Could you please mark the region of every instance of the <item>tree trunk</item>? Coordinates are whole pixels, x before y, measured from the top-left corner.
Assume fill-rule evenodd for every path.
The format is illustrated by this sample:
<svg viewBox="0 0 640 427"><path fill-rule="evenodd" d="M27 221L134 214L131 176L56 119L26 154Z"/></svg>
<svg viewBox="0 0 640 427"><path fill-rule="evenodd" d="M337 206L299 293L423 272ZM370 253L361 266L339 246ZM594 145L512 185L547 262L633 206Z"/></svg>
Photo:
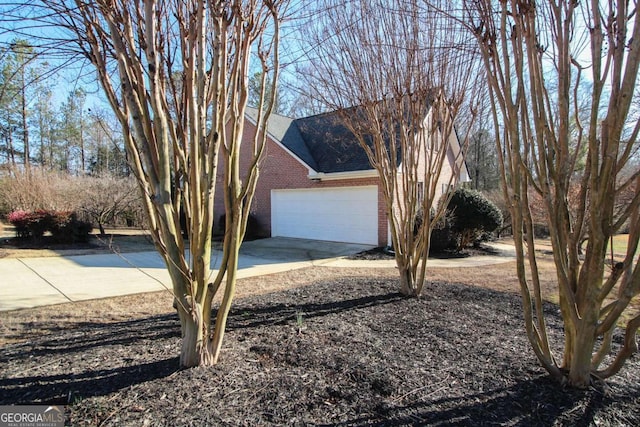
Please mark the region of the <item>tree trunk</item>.
<svg viewBox="0 0 640 427"><path fill-rule="evenodd" d="M216 316L215 329L211 343L212 364L216 364L219 359L227 321L229 313L235 292L237 276L237 252L236 252L230 256L229 262L235 264L236 267L227 267L226 289Z"/></svg>
<svg viewBox="0 0 640 427"><path fill-rule="evenodd" d="M244 202L249 210L257 176L258 161L266 143L266 125L273 106L273 96L265 101L253 140L253 157L248 168L241 170L250 177L244 186L240 180L239 147L243 140L244 116L246 105L246 76L253 57L259 60L264 72L271 75L274 93L277 88L280 13L286 2L279 1L167 2L150 0L141 3L125 2L114 8L90 2L72 12L64 2L44 0L44 4L74 32L83 51L89 52L105 94L119 121L130 167L142 192L149 231L171 277L174 297L181 325L182 339L180 367L215 365L218 358L228 314L234 294L239 246L246 223L246 216L240 214ZM222 267L211 283L211 232L220 147L234 147L225 152L225 161L234 165L233 180L225 180L226 210L233 210L234 235L225 237ZM66 135L62 159L69 170L71 149L79 145L81 173L86 168L83 108L84 93L77 102L68 101L65 128L75 131L79 112L79 136ZM214 330L212 326L211 303L224 278L226 283ZM176 55L183 59L181 78L174 80ZM189 229L189 256L185 256L185 241L182 236ZM188 228L180 223L181 207L188 220ZM166 40L178 40L174 46Z"/></svg>
<svg viewBox="0 0 640 427"><path fill-rule="evenodd" d="M634 187L635 196L625 201L623 196L640 173L631 153L637 144L640 125L633 115L632 103L637 97L637 82L640 60L640 15L635 2L578 2L566 0L555 2L495 2L487 1L466 2L473 22L468 26L479 42L490 88L496 141L505 199L510 201L515 244L523 247L519 218L526 218L527 226L530 275L524 275L524 253L519 249L517 257L521 290L525 304L525 319L533 349L545 368L553 375L573 387L589 387L592 375L605 379L617 373L628 356L637 350L635 324L620 317L634 295L640 292L638 261L635 254L640 234L629 233L627 255L611 254L612 266L605 268L608 240L626 223L637 224L638 190ZM550 231L564 331L564 350L562 365L558 367L547 340L543 309L539 275L530 224L534 211L541 208L528 203L528 189L540 197ZM631 336L622 349L612 351L611 340L618 323L627 323L626 330ZM575 40L586 40L591 49L580 58L570 55ZM591 94L583 93L581 72L590 72ZM541 44L557 53L550 59L542 53ZM609 355L615 356L605 369L597 369ZM579 256L585 234L588 240L582 261ZM589 111L581 109L578 104L587 104Z"/></svg>
<svg viewBox="0 0 640 427"><path fill-rule="evenodd" d="M8 151L9 151L8 156L12 167L15 171L16 164L15 159L15 154L13 144L13 137L11 127L9 127L8 134L8 140L7 138L8 146Z"/></svg>
<svg viewBox="0 0 640 427"><path fill-rule="evenodd" d="M86 171L86 168L85 163L86 165L85 155L84 132L84 118L81 109L80 114L80 138L79 142L80 146L81 164L81 171L83 175Z"/></svg>
<svg viewBox="0 0 640 427"><path fill-rule="evenodd" d="M23 85L21 89L21 111L23 131L23 150L25 171L29 174L30 168L30 151L29 130L27 120L27 111L26 90L24 80L24 68L22 71Z"/></svg>
<svg viewBox="0 0 640 427"><path fill-rule="evenodd" d="M197 304L191 308L192 313L187 313L181 308L178 309L181 324L182 336L180 355L180 366L186 368L198 366L210 366L215 363L212 350L212 342L209 337L210 323L210 312L206 312L208 309L204 306Z"/></svg>
<svg viewBox="0 0 640 427"><path fill-rule="evenodd" d="M570 358L569 375L568 373L569 383L573 386L579 388L587 388L590 384L592 369L591 363L592 359L592 354L594 347L594 340L595 326L588 325L583 321L579 327L573 342L572 348L569 349L570 353L565 355L565 360Z"/></svg>
<svg viewBox="0 0 640 427"><path fill-rule="evenodd" d="M398 269L400 278L400 293L405 296L418 297L415 281L411 270L410 266L406 265L406 260L397 260Z"/></svg>

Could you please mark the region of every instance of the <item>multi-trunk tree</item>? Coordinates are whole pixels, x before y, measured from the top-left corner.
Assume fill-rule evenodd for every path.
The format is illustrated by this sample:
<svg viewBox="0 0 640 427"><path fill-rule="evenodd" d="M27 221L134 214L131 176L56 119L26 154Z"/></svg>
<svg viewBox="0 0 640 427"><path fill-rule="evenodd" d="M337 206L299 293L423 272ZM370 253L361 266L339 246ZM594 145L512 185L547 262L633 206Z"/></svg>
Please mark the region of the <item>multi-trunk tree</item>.
<svg viewBox="0 0 640 427"><path fill-rule="evenodd" d="M262 74L262 87L276 88L279 30L283 0L226 0L144 1L110 0L64 2L41 0L44 10L52 12L59 27L68 30L80 51L94 67L107 98L120 123L130 166L142 192L151 235L168 269L182 329L180 364L184 367L215 364L219 358L227 318L236 286L238 255L258 174L258 165L265 142L265 124L273 106L273 97L262 94L255 134L243 139L250 65L256 63ZM224 177L221 187L224 192L226 215L222 262L217 272L211 270L211 232L213 224L213 207L219 153L223 159ZM239 157L241 143L252 143L250 166L241 172ZM212 300L220 292L222 301L212 317ZM181 228L181 211L185 217L186 231ZM50 23L50 15L41 19Z"/></svg>
<svg viewBox="0 0 640 427"><path fill-rule="evenodd" d="M535 354L549 373L572 386L587 387L592 378L606 378L616 374L637 349L636 336L640 322L640 315L631 312L624 321L622 315L640 291L640 264L638 256L638 242L640 238L640 168L637 161L640 126L637 107L632 102L638 95L637 81L640 62L640 15L635 2L558 0L545 2L514 0L499 1L466 1L466 23L476 38L483 57L493 104L497 151L501 161L504 194L509 203L517 255L517 269L524 306L526 332ZM559 301L564 327L561 357L556 357L554 350L559 347L550 339L540 286L534 231L534 214L530 196L533 192L544 206L556 266ZM609 246L612 238L626 223L629 227L626 255L614 256ZM591 84L591 92L582 90L586 78ZM618 340L613 339L620 325L624 333ZM579 248L586 235L587 240L582 256Z"/></svg>
<svg viewBox="0 0 640 427"><path fill-rule="evenodd" d="M457 184L464 165L463 159L464 147L457 146L454 121L463 109L472 92L471 82L474 66L474 56L452 20L443 19L421 1L352 0L346 1L326 0L319 5L320 12L313 14L313 22L305 27L305 34L312 34L312 65L307 68L307 86L311 96L329 108L340 111L345 125L353 134L366 153L382 184L393 247L400 276L400 290L404 295L419 296L424 287L431 232L440 216L444 213L450 194L447 190ZM451 165L451 175L443 172ZM446 8L449 3L443 1L439 6Z"/></svg>

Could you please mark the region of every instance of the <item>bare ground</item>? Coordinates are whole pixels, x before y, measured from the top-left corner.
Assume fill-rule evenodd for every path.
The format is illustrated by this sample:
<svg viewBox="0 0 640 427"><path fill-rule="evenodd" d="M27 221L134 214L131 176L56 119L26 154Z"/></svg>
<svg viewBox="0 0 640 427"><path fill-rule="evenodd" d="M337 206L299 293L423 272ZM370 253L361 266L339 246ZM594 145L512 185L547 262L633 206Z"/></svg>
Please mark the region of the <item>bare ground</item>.
<svg viewBox="0 0 640 427"><path fill-rule="evenodd" d="M586 391L564 390L540 369L524 335L519 295L509 291L514 283L501 267L492 267L487 282L502 275L498 289L455 282L455 272L435 272L422 300L400 297L394 270L312 268L240 281L241 294L231 313L221 363L215 367L178 370L179 323L170 309L170 297L162 293L139 295L0 314L4 333L15 334L13 341L0 347L0 404L45 402L69 405L72 425L155 426L202 425L335 425L339 426L460 425L640 425L640 360L636 355L618 376L604 385L597 383ZM562 333L556 305L548 304L552 336Z"/></svg>

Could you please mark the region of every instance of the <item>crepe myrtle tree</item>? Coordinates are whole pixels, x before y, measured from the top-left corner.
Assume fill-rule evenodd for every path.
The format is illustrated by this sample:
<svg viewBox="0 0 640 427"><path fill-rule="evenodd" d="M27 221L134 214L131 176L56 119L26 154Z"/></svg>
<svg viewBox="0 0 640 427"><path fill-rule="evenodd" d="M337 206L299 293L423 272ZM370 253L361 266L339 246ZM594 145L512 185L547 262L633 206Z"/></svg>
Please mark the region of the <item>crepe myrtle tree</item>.
<svg viewBox="0 0 640 427"><path fill-rule="evenodd" d="M420 296L424 287L431 232L438 220L444 213L450 193L445 191L443 203L438 203L442 189L456 186L463 168L464 142L461 147L455 143L454 121L473 92L471 84L475 64L472 50L466 50L461 31L454 31L453 21L436 17L433 9L427 8L422 0L405 0L390 2L386 0L324 0L319 3L322 13L314 14L314 21L304 28L314 44L312 65L304 70L310 97L319 101L327 108L341 112L342 121L365 151L381 182L389 221L390 233L400 277L400 293L411 296ZM453 157L452 174L443 173L449 164L451 153ZM434 212L434 216L426 215L424 221L419 220L419 212ZM440 6L447 8L448 2L443 1ZM453 153L447 149L452 145Z"/></svg>
<svg viewBox="0 0 640 427"><path fill-rule="evenodd" d="M487 0L468 0L465 21L476 38L483 57L492 98L495 132L505 198L509 201L513 233L517 256L517 270L523 302L526 332L535 354L547 371L562 382L577 387L587 387L593 378L605 379L618 373L627 359L637 350L636 336L640 323L637 313L622 316L631 301L640 291L640 265L637 253L640 236L640 168L634 158L637 154L640 122L632 101L638 97L638 72L640 64L640 15L636 2L555 0L547 2L512 0L498 2ZM550 342L540 285L530 192L537 194L546 216L557 274L557 285L564 332L560 345ZM626 254L616 257L609 254L608 244L625 224L629 224ZM585 78L593 83L589 94L579 89ZM583 257L579 256L581 238L588 237ZM613 339L619 326L623 333L619 340ZM557 358L554 349L563 349ZM583 113L587 102L588 114Z"/></svg>
<svg viewBox="0 0 640 427"><path fill-rule="evenodd" d="M263 82L261 87L277 88L279 30L285 1L275 0L187 0L179 1L139 0L55 1L44 0L34 3L42 8L42 21L70 31L71 41L94 67L105 94L120 123L130 165L142 193L151 235L168 269L182 330L180 366L214 365L219 359L228 314L236 287L238 255L258 174L258 166L265 142L265 123L271 111L274 97L261 96L255 134L250 135L252 157L246 170L241 171L239 157L244 128L250 69L261 69ZM226 220L221 266L216 274L211 270L211 233L214 217L214 195L219 154L225 167L223 180ZM220 291L222 300L213 321L212 300ZM186 215L185 230L181 229L180 210Z"/></svg>

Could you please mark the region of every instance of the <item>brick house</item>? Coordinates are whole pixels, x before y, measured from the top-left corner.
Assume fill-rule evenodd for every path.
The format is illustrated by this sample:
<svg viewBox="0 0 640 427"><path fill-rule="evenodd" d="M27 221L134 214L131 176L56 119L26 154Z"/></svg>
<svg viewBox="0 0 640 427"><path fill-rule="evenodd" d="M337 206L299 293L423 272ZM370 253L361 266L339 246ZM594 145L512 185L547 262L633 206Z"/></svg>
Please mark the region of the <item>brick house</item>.
<svg viewBox="0 0 640 427"><path fill-rule="evenodd" d="M265 235L357 243L384 246L390 243L387 214L384 197L377 172L371 167L365 152L352 134L343 123L338 113L326 113L318 115L297 119L272 114L269 120L267 144L260 165L260 173L251 209ZM442 173L441 182L446 182L453 171L460 170L460 181L468 181L468 174L465 163L456 160L460 147L457 137L453 135L449 144L448 161ZM251 145L251 136L255 134L255 128L257 110L248 108L242 148L248 150ZM224 213L222 190L216 189L216 220Z"/></svg>

